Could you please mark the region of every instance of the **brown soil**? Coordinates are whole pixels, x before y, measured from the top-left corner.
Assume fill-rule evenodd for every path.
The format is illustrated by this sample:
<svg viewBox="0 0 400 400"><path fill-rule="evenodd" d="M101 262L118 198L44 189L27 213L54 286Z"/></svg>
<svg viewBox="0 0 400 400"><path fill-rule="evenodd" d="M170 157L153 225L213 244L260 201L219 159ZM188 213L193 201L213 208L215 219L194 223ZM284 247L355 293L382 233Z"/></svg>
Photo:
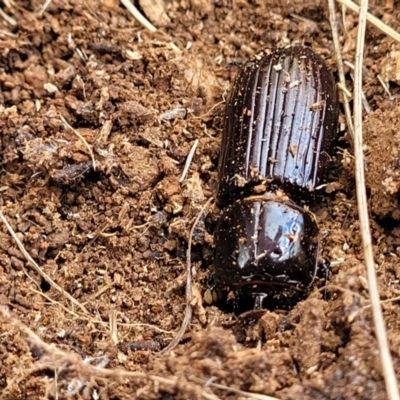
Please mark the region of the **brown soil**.
<svg viewBox="0 0 400 400"><path fill-rule="evenodd" d="M257 321L239 319L213 305L202 305L202 297L211 284L212 233L219 210L213 205L194 231L192 262L195 289L194 314L184 339L172 352L161 356L158 351L170 342L181 326L185 310L186 252L192 223L208 199L216 194L217 167L225 96L239 63L260 51L296 42L309 44L336 70L328 13L323 1L295 1L285 8L282 1L244 0L165 0L165 13L155 19L146 1L139 2L160 29L154 34L141 27L117 0L53 0L41 17L37 13L43 1L21 2L3 10L18 21L14 29L2 19L0 33L0 200L1 210L32 258L40 265L41 270L67 293L60 292L29 264L3 223L0 227L0 390L2 399L209 399L248 398L226 388L273 396L282 399L386 399L385 390L369 304L357 217L353 161L347 135L338 142L329 185L322 203L314 209L323 233L328 233L322 244L321 256L332 262L327 301L318 289L288 312L268 311ZM400 96L399 45L368 24L364 74L364 92L372 112L365 118L366 162L375 256L382 300L399 296L400 216L399 208L400 170L399 102ZM396 370L400 374L400 311L395 301L382 305ZM357 17L348 10L344 17L338 12L344 59L353 64ZM369 10L400 32L400 2L374 0ZM197 139L198 146L185 181L179 182L188 153ZM377 73L390 83L391 98L379 83ZM351 69L346 64L348 81L351 90ZM78 305L71 302L65 293L72 295Z"/></svg>

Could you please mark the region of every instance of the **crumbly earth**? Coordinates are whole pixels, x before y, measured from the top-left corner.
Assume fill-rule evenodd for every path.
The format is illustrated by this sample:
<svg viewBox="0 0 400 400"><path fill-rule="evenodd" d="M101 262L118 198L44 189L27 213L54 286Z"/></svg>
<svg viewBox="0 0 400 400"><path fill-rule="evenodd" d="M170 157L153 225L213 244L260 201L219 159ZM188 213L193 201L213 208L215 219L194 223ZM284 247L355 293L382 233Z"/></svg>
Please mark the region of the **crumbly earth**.
<svg viewBox="0 0 400 400"><path fill-rule="evenodd" d="M171 353L159 353L177 334L185 313L186 255L191 227L203 206L216 193L217 167L225 96L239 64L260 51L297 42L311 45L336 70L329 16L324 1L194 0L139 1L136 6L159 28L155 33L143 28L117 0L53 0L41 15L42 0L13 2L2 9L17 22L14 26L0 19L0 204L2 213L33 260L41 267L42 275L29 263L2 221L0 227L0 399L245 399L256 393L283 399L386 399L385 389L369 304L357 215L352 148L341 117L343 131L335 149L330 181L319 205L312 206L325 237L320 255L331 262L331 275L326 292L316 289L289 311L267 311L258 319L237 319L234 315L202 301L212 281L213 231L218 213L216 206L210 206L194 231L191 258L194 285L193 316L184 338ZM364 68L364 91L371 113L365 112L366 162L373 242L381 297L385 301L400 296L399 161L400 69L397 62L400 45L368 24ZM395 300L382 304L395 370L400 375L400 310ZM348 9L344 15L338 12L344 60L353 63L358 18ZM400 33L400 1L371 0L370 11ZM188 153L198 139L197 149L185 179L180 180ZM351 66L345 64L348 87L352 89ZM389 84L389 95L377 78L378 74Z"/></svg>

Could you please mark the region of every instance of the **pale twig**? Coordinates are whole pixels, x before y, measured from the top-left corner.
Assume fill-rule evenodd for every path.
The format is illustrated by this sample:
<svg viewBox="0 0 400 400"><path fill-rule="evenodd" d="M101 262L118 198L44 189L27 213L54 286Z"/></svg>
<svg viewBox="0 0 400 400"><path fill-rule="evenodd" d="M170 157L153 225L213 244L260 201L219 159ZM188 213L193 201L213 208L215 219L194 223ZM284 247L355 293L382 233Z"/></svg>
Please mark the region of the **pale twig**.
<svg viewBox="0 0 400 400"><path fill-rule="evenodd" d="M363 90L361 93L361 95L362 103L365 111L366 111L367 114L371 114L372 111L367 98ZM350 74L351 79L354 81L354 75L352 74Z"/></svg>
<svg viewBox="0 0 400 400"><path fill-rule="evenodd" d="M187 253L187 272L186 295L186 307L184 319L182 323L181 327L177 334L171 342L159 353L165 354L175 348L182 338L190 322L192 315L192 277L191 254L192 238L196 227L200 219L204 214L209 205L213 199L211 196L202 208L196 218L191 229L189 236L188 246Z"/></svg>
<svg viewBox="0 0 400 400"><path fill-rule="evenodd" d="M306 23L310 25L317 26L317 23L313 20L303 17L294 13L292 13L289 15L293 18Z"/></svg>
<svg viewBox="0 0 400 400"><path fill-rule="evenodd" d="M154 325L149 324L145 323L136 323L132 324L128 323L117 323L118 326L124 327L135 328L144 327L155 330L155 331L166 334L171 335L171 336L175 334L175 332L162 329ZM94 322L102 322L97 320Z"/></svg>
<svg viewBox="0 0 400 400"><path fill-rule="evenodd" d="M400 296L397 296L395 297L389 299L379 301L381 302L379 303L383 304L387 304L395 302L400 301ZM372 307L372 305L370 304L363 306L363 309L368 309Z"/></svg>
<svg viewBox="0 0 400 400"><path fill-rule="evenodd" d="M204 383L206 385L204 386L214 387L227 392L230 392L238 394L242 396L246 396L247 399L262 400L278 400L277 398L266 395L255 393L247 392L234 388L224 385L212 382L207 382L203 380L196 377L190 377L188 378L192 380L200 383Z"/></svg>
<svg viewBox="0 0 400 400"><path fill-rule="evenodd" d="M180 378L176 377L166 378L144 372L134 371L132 372L119 369L108 369L101 367L92 365L82 360L81 356L75 353L64 351L58 348L53 344L50 345L45 342L35 333L18 319L12 315L6 307L0 305L0 318L3 326L6 322L18 330L31 346L41 349L44 353L36 363L36 366L28 370L25 367L25 374L24 378L30 374L42 370L52 370L56 373L62 369L65 373L67 369L74 372L84 383L83 379L90 380L91 378L126 379L130 380L134 379L147 381L149 380L172 389L178 387ZM220 400L216 395L203 391L201 394L204 399L209 400ZM11 387L12 380L11 378L7 385ZM192 384L187 381L187 385ZM4 389L1 394L4 394Z"/></svg>
<svg viewBox="0 0 400 400"><path fill-rule="evenodd" d="M112 309L110 313L109 321L110 335L112 342L115 345L117 345L119 341L118 338L118 333L117 318L117 314L115 309Z"/></svg>
<svg viewBox="0 0 400 400"><path fill-rule="evenodd" d="M336 21L336 14L334 0L328 0L329 6L329 14L331 27L334 46L335 52L338 68L339 80L340 84L339 88L342 88L343 101L346 119L348 129L351 139L354 140L354 130L350 107L348 94L349 92L347 89L343 65L343 61L341 53L339 38Z"/></svg>
<svg viewBox="0 0 400 400"><path fill-rule="evenodd" d="M106 285L103 286L99 291L94 294L90 296L90 300L87 301L92 302L98 297L107 291L115 286L115 285L114 281L113 283Z"/></svg>
<svg viewBox="0 0 400 400"><path fill-rule="evenodd" d="M93 170L96 171L96 163L93 152L91 147L87 142L85 138L76 130L70 125L69 124L61 114L59 114L59 117L63 124L75 134L83 143L87 149L91 157L93 166Z"/></svg>
<svg viewBox="0 0 400 400"><path fill-rule="evenodd" d="M6 36L14 38L18 38L18 35L15 34L11 32L9 32L5 30L0 30L0 35Z"/></svg>
<svg viewBox="0 0 400 400"><path fill-rule="evenodd" d="M13 26L17 26L17 21L13 18L4 12L0 6L0 17L1 17L7 22L11 25Z"/></svg>
<svg viewBox="0 0 400 400"><path fill-rule="evenodd" d="M144 17L139 11L130 1L131 0L121 0L121 2L133 16L142 26L152 32L156 32L157 28L153 26L151 22Z"/></svg>
<svg viewBox="0 0 400 400"><path fill-rule="evenodd" d="M347 96L347 104L349 104L348 101L348 99L351 99L353 97L351 92L346 88L348 87L343 87L339 81L337 84L337 86L340 91L344 92L344 95ZM350 118L351 124L352 124L351 112L350 114Z"/></svg>
<svg viewBox="0 0 400 400"><path fill-rule="evenodd" d="M388 95L391 101L392 99L393 101L393 97L386 83L385 83L380 75L381 74L377 74L377 78L383 88Z"/></svg>
<svg viewBox="0 0 400 400"><path fill-rule="evenodd" d="M393 39L398 42L400 42L400 34L376 17L371 14L367 12L366 15L366 19L371 23L377 28L387 35ZM350 0L336 0L340 3L346 6L357 13L361 12L360 11L360 7L352 1Z"/></svg>
<svg viewBox="0 0 400 400"><path fill-rule="evenodd" d="M79 75L80 74L76 75L76 80L81 84L82 88L83 96L85 101L87 101L86 91L85 86L85 84L81 76Z"/></svg>
<svg viewBox="0 0 400 400"><path fill-rule="evenodd" d="M372 240L370 230L367 200L364 171L364 163L362 129L362 78L363 58L368 0L361 0L357 39L355 63L354 92L354 141L355 169L357 200L361 233L364 253L364 259L367 271L368 284L376 335L379 347L381 361L386 388L389 399L394 400L400 400L398 389L397 382L386 334L379 294L372 247Z"/></svg>
<svg viewBox="0 0 400 400"><path fill-rule="evenodd" d="M344 288L338 285L332 284L328 284L316 289L313 293L312 292L308 298L311 298L316 296L316 294L320 293L326 290L334 290L339 291L343 293L349 294L356 297L360 299L360 301L367 301L367 299L359 293L346 288Z"/></svg>
<svg viewBox="0 0 400 400"><path fill-rule="evenodd" d="M44 15L43 14L50 4L51 4L52 0L46 0L42 6L37 13L40 16Z"/></svg>
<svg viewBox="0 0 400 400"><path fill-rule="evenodd" d="M223 100L215 104L205 113L199 116L196 116L190 118L197 119L201 119L205 117L211 113L214 109L220 105L225 103L226 102L225 95L226 89L222 96L223 98Z"/></svg>
<svg viewBox="0 0 400 400"><path fill-rule="evenodd" d="M86 313L89 314L89 312L86 308L67 292L56 283L43 271L26 250L13 229L2 212L0 210L0 218L3 222L19 248L22 253L28 262L35 270L49 285L53 287L79 308Z"/></svg>
<svg viewBox="0 0 400 400"><path fill-rule="evenodd" d="M199 141L200 140L196 139L189 153L180 179L179 178L179 183L183 182L186 176L188 171L194 155L199 142Z"/></svg>
<svg viewBox="0 0 400 400"><path fill-rule="evenodd" d="M369 104L366 96L363 90L362 92L362 100L365 111L369 114L372 112L371 108ZM351 63L348 61L343 62L350 68L354 71L355 66ZM350 72L350 76L353 81L354 81L354 75L351 73Z"/></svg>
<svg viewBox="0 0 400 400"><path fill-rule="evenodd" d="M70 314L76 318L80 318L82 317L77 314L76 314L74 310L69 309L59 302L46 295L46 294L42 292L31 288L30 291L39 295L43 297L50 302L50 303L55 304L65 311L66 312ZM89 318L85 317L82 318L85 319L89 320Z"/></svg>
<svg viewBox="0 0 400 400"><path fill-rule="evenodd" d="M349 321L351 321L355 319L358 315L367 310L371 308L372 308L372 304L368 304L353 312L353 314L349 317ZM399 301L400 300L400 296L380 301L380 304L386 304Z"/></svg>

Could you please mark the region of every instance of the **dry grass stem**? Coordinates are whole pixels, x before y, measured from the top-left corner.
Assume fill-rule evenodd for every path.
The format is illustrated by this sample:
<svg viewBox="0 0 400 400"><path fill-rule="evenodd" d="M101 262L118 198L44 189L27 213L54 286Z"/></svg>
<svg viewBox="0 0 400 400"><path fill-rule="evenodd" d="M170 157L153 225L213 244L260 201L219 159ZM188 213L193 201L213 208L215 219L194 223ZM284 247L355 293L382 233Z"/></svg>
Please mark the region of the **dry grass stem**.
<svg viewBox="0 0 400 400"><path fill-rule="evenodd" d="M308 18L306 18L294 13L292 13L289 15L293 18L306 23L315 26L317 26L317 23L315 21Z"/></svg>
<svg viewBox="0 0 400 400"><path fill-rule="evenodd" d="M343 87L340 82L338 84L337 82L337 87L338 87L340 91L342 91L345 96L347 96L346 102L349 108L349 104L348 100L352 98L352 93L346 88L348 87ZM352 127L352 123L351 114L350 112L350 117L351 125ZM350 108L349 109L350 111Z"/></svg>
<svg viewBox="0 0 400 400"><path fill-rule="evenodd" d="M362 91L361 94L362 103L365 111L366 111L367 114L370 114L372 111L366 96L365 95L364 91ZM351 79L354 81L354 75L352 74L350 74Z"/></svg>
<svg viewBox="0 0 400 400"><path fill-rule="evenodd" d="M225 96L226 98L226 96L227 88L222 95L223 99L223 100L215 104L211 107L210 108L207 112L199 116L195 116L191 118L195 119L201 119L207 116L216 108L222 104L224 104L226 101Z"/></svg>
<svg viewBox="0 0 400 400"><path fill-rule="evenodd" d="M368 310L372 308L372 304L368 304L364 306L363 306L358 310L353 313L349 319L353 320L355 318L364 311ZM400 296L396 296L396 297L384 300L381 300L380 302L381 306L383 304L393 303L399 301L400 301Z"/></svg>
<svg viewBox="0 0 400 400"><path fill-rule="evenodd" d="M362 100L365 111L369 114L372 112L371 108L365 95L364 91L362 91ZM353 64L347 61L343 62L350 68L354 71L355 67ZM350 76L353 81L354 81L354 76L351 72L350 75ZM348 97L351 98L351 95Z"/></svg>
<svg viewBox="0 0 400 400"><path fill-rule="evenodd" d="M30 289L32 292L37 294L41 296L49 302L58 306L67 313L72 315L73 316L78 319L82 317L73 310L69 309L66 307L61 303L51 298L44 293L40 291L34 289ZM85 317L82 318L88 320L90 319L86 317Z"/></svg>
<svg viewBox="0 0 400 400"><path fill-rule="evenodd" d="M158 31L157 30L157 28L153 26L151 22L144 17L139 11L130 1L131 0L121 0L121 2L127 9L138 22L145 28L152 32Z"/></svg>
<svg viewBox="0 0 400 400"><path fill-rule="evenodd" d="M18 35L14 34L11 32L9 32L5 30L0 30L0 34L1 36L5 36L14 38L18 38Z"/></svg>
<svg viewBox="0 0 400 400"><path fill-rule="evenodd" d="M87 314L90 314L86 308L67 292L63 289L48 276L33 259L30 255L26 250L13 229L2 212L0 210L0 218L3 222L16 243L18 247L28 262L50 286L54 287L58 291L64 296L73 304L78 307Z"/></svg>
<svg viewBox="0 0 400 400"><path fill-rule="evenodd" d="M367 302L368 300L367 298L363 296L358 292L333 284L329 284L321 287L315 290L309 297L309 298L314 297L319 293L321 293L326 290L339 291L343 293L346 293L358 298L362 301Z"/></svg>
<svg viewBox="0 0 400 400"><path fill-rule="evenodd" d="M378 18L367 12L366 17L367 20L384 33L393 39L398 42L400 42L400 34L383 22ZM352 1L350 0L336 0L340 3L349 8L357 13L361 12L360 11L360 6L359 6Z"/></svg>
<svg viewBox="0 0 400 400"><path fill-rule="evenodd" d="M4 12L0 6L0 17L1 17L8 23L13 26L17 26L17 24L16 20Z"/></svg>
<svg viewBox="0 0 400 400"><path fill-rule="evenodd" d="M113 283L106 285L102 286L99 291L90 296L90 300L87 301L93 301L98 297L107 291L115 286L115 284Z"/></svg>
<svg viewBox="0 0 400 400"><path fill-rule="evenodd" d="M85 101L87 101L86 91L85 84L81 76L79 74L77 75L76 76L77 81L81 84L82 88L83 96Z"/></svg>
<svg viewBox="0 0 400 400"><path fill-rule="evenodd" d="M3 0L4 5L8 8L11 9L13 8L13 0Z"/></svg>
<svg viewBox="0 0 400 400"><path fill-rule="evenodd" d="M393 303L399 301L400 301L400 296L397 296L389 299L383 300L380 301L380 304L384 304ZM363 309L368 309L372 307L372 305L370 304L365 306L364 305Z"/></svg>
<svg viewBox="0 0 400 400"><path fill-rule="evenodd" d="M76 130L70 125L69 124L61 114L59 114L59 117L63 124L75 134L84 144L87 149L90 156L92 160L93 170L96 171L96 163L93 152L91 147L87 142L85 138Z"/></svg>
<svg viewBox="0 0 400 400"><path fill-rule="evenodd" d="M346 83L340 46L339 36L336 21L336 14L334 0L328 0L329 8L329 14L335 53L336 58L338 67L339 81L340 85L338 85L339 89L342 89L343 101L346 119L349 134L352 140L354 140L354 130L349 101L351 97L350 93L346 87Z"/></svg>
<svg viewBox="0 0 400 400"><path fill-rule="evenodd" d="M389 347L381 308L372 247L365 182L362 128L362 78L363 56L368 4L368 0L361 0L356 50L355 65L354 88L354 142L355 164L356 186L358 208L365 263L367 270L368 283L376 335L378 342L386 388L389 399L394 400L400 400L398 389L397 382Z"/></svg>
<svg viewBox="0 0 400 400"><path fill-rule="evenodd" d="M129 327L133 328L144 327L152 329L158 332L170 335L175 335L175 331L170 331L162 329L154 325L149 324L145 323L132 323L134 324L126 323L117 323L118 326ZM97 322L101 322L99 321L94 321Z"/></svg>
<svg viewBox="0 0 400 400"><path fill-rule="evenodd" d="M229 387L225 385L219 384L212 382L207 382L203 380L196 377L191 376L189 379L196 382L201 383L203 383L205 386L214 387L224 391L235 393L246 397L239 397L242 399L266 400L278 400L277 398L266 395L255 393L247 392L237 389Z"/></svg>
<svg viewBox="0 0 400 400"><path fill-rule="evenodd" d="M53 1L51 0L46 0L44 4L42 6L37 13L37 15L42 16L45 11L51 3Z"/></svg>
<svg viewBox="0 0 400 400"><path fill-rule="evenodd" d="M385 83L380 75L381 74L377 74L377 78L383 88L388 95L391 100L393 99L392 95L386 83Z"/></svg>
<svg viewBox="0 0 400 400"><path fill-rule="evenodd" d="M175 348L182 338L186 331L191 319L192 315L193 308L192 304L192 276L191 257L191 253L192 239L194 231L200 219L204 214L206 210L212 201L213 199L211 196L202 208L196 218L191 229L189 236L188 246L187 253L187 272L186 295L186 307L184 319L180 329L175 337L160 353L165 354Z"/></svg>
<svg viewBox="0 0 400 400"><path fill-rule="evenodd" d="M118 333L117 318L117 314L115 309L112 309L110 313L109 323L110 331L110 336L112 341L114 345L117 345L119 341L118 338Z"/></svg>
<svg viewBox="0 0 400 400"><path fill-rule="evenodd" d="M179 178L179 183L183 182L186 176L189 169L196 150L198 145L199 141L200 140L196 139L192 146L192 147L189 153L180 179Z"/></svg>

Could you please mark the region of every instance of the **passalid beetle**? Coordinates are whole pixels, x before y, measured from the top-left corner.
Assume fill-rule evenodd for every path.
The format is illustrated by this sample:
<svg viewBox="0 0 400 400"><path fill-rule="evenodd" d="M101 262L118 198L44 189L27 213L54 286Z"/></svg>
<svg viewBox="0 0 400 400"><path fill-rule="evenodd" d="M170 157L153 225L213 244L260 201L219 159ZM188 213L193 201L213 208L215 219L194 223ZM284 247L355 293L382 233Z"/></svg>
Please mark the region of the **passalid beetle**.
<svg viewBox="0 0 400 400"><path fill-rule="evenodd" d="M242 67L235 80L226 102L224 126L219 163L219 185L217 199L221 212L215 233L214 277L217 288L225 288L235 293L237 298L250 298L254 308L265 308L272 297L277 301L288 299L310 287L315 279L318 267L318 254L319 232L316 220L307 207L314 192L325 180L333 141L336 135L338 114L338 104L334 79L321 58L308 47L294 46L274 51L272 54L259 56Z"/></svg>

